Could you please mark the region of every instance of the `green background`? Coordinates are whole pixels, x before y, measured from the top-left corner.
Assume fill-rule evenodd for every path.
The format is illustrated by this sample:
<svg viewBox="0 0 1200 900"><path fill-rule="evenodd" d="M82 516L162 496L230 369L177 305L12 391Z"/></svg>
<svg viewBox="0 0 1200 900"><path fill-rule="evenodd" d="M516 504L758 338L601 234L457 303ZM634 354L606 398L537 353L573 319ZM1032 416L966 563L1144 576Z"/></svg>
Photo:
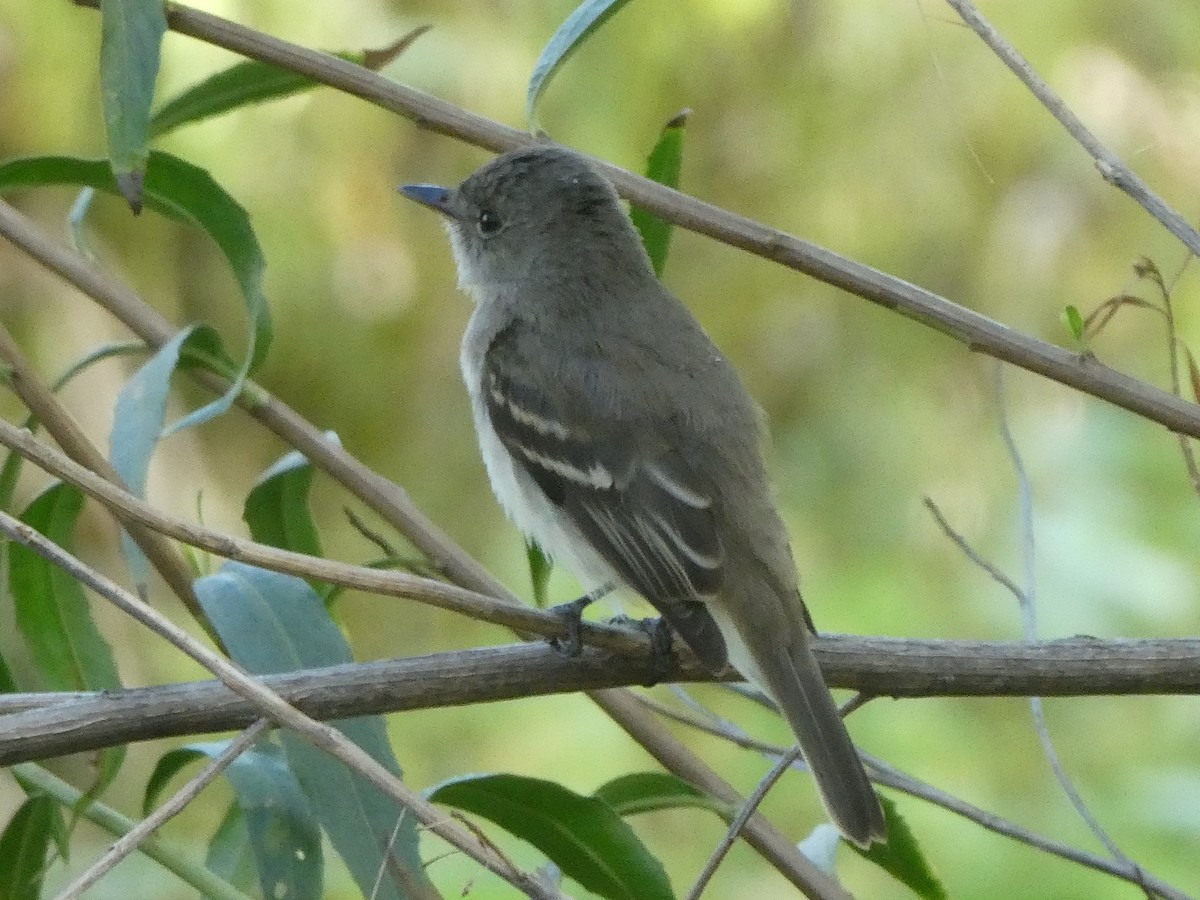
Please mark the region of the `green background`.
<svg viewBox="0 0 1200 900"><path fill-rule="evenodd" d="M1186 259L1181 245L1101 178L1088 158L948 8L932 2L638 1L619 14L566 64L543 98L539 124L557 140L638 171L668 118L689 106L683 189L920 285L1026 333L1075 348L1061 314L1130 290L1155 300L1131 265L1149 255L1171 280ZM942 536L921 503L929 495L984 556L1021 578L1016 483L997 428L994 363L931 331L817 282L694 235L677 231L665 277L740 369L771 421L770 460L813 616L822 629L906 637L1019 638L1017 603ZM259 380L374 468L404 486L432 517L520 593L528 594L522 543L492 501L476 452L456 352L469 304L458 292L440 225L393 191L399 181L457 182L489 157L327 88L180 130L161 146L206 169L249 210L268 261L266 280L277 336ZM1175 439L1163 429L1022 371L1004 375L1013 432L1032 478L1039 636L1187 636L1200 630L1196 552L1200 518ZM1192 220L1200 191L1200 11L1190 0L1145 4L1057 0L1044 4L988 3L983 10L1109 146ZM436 27L384 71L390 77L519 128L529 70L571 2L225 2L203 7L295 42L333 51L381 46L423 22ZM1100 698L1047 702L1050 734L1086 801L1128 856L1184 890L1200 890L1200 719L1193 699ZM1088 850L1100 850L1053 782L1021 699L876 701L854 715L851 729L866 749L972 803ZM581 792L652 762L586 700L573 696L390 717L391 737L410 784L425 786L461 772L503 770L556 779ZM42 153L102 155L97 14L68 4L0 0L0 158ZM243 329L235 282L204 235L100 199L91 232L98 258L176 322L213 322L234 346ZM952 897L1127 897L1134 889L1011 842L915 800L899 801ZM151 469L150 498L167 509L208 523L241 534L240 502L260 471L286 448L238 411L165 443ZM125 336L119 325L7 244L0 244L0 310L40 369L51 376L98 342ZM360 660L509 641L501 631L396 600L347 595L340 618ZM634 820L682 893L723 830L716 818L689 810ZM1126 309L1090 347L1104 362L1163 386L1169 384L1163 324L1155 314ZM196 667L102 606L97 612L130 686L199 677ZM103 444L125 365L108 361L64 394L86 429ZM157 97L161 100L235 60L224 52L169 33ZM711 897L790 897L789 887L740 844L718 874ZM344 493L317 478L317 514L330 555L359 561L375 554L344 522ZM186 896L149 861L126 861L90 897ZM819 809L803 776L789 776L764 807L797 840L814 824ZM682 736L740 788L750 790L769 764L707 737ZM107 800L134 814L147 771L170 743L137 745ZM510 894L459 856L432 865L441 888L479 898ZM183 843L209 836L228 798L219 786L165 830ZM759 736L785 741L783 725L713 688L694 693ZM60 235L73 191L43 190L14 196L18 206ZM845 882L865 897L905 896L903 889L843 850ZM93 509L79 533L83 556L114 567L115 529ZM1198 343L1194 265L1174 288L1181 338ZM79 871L107 842L78 843L70 870ZM0 813L16 808L20 792L0 780ZM329 897L352 896L347 878L331 874ZM554 596L572 597L574 582L556 572ZM67 760L61 771L84 780L87 760ZM21 650L4 636L4 653L20 673ZM534 853L508 846L519 863L537 865ZM184 387L176 415L201 396ZM7 394L0 401L10 421L20 410Z"/></svg>

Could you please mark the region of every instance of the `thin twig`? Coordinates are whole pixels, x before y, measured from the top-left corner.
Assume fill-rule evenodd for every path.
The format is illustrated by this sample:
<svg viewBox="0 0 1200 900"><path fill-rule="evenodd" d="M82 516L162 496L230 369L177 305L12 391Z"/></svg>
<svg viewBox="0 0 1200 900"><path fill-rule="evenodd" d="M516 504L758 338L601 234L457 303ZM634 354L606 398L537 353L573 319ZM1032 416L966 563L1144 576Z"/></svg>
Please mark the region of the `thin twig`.
<svg viewBox="0 0 1200 900"><path fill-rule="evenodd" d="M980 808L914 777L870 754L860 751L873 781L923 800L962 817L988 830L1063 859L1132 883L1170 900L1193 900L1188 895L1135 867L1127 867L1100 856L1063 844ZM651 698L638 694L640 702L657 713L687 726L719 738L740 747L757 751L776 759L788 752L785 747L749 737L735 728L729 729L723 724L708 721L664 706ZM792 766L801 766L798 760Z"/></svg>
<svg viewBox="0 0 1200 900"><path fill-rule="evenodd" d="M150 628L201 665L272 720L297 732L312 744L345 764L403 807L410 809L419 821L498 876L533 897L559 900L561 894L547 890L528 874L513 868L449 820L419 793L410 789L373 758L335 729L308 717L235 665L203 645L162 615L22 522L0 510L0 532L41 556L142 624Z"/></svg>
<svg viewBox="0 0 1200 900"><path fill-rule="evenodd" d="M1136 201L1142 208L1182 242L1194 254L1200 255L1200 235L1183 217L1156 194L1113 153L1099 139L1036 73L1029 62L989 23L969 0L946 0L963 20L1019 79L1070 135L1093 159L1102 177Z"/></svg>
<svg viewBox="0 0 1200 900"><path fill-rule="evenodd" d="M1037 641L1036 612L1036 542L1034 533L1032 484L1009 425L1001 364L996 363L994 379L994 391L1000 435L1014 470L1018 485L1019 511L1019 527L1024 587L1013 592L1021 613L1023 636L1030 642ZM1123 853L1087 805L1065 768L1051 738L1046 720L1042 698L1035 695L1028 700L1036 734L1044 756L1056 781L1079 816L1115 859L1139 874L1142 870Z"/></svg>
<svg viewBox="0 0 1200 900"><path fill-rule="evenodd" d="M212 759L171 797L137 825L119 839L91 866L57 896L55 900L74 900L83 896L84 891L94 885L121 861L131 854L156 830L180 812L265 732L271 723L266 719L259 719L235 739L216 757Z"/></svg>
<svg viewBox="0 0 1200 900"><path fill-rule="evenodd" d="M275 570L381 594L403 597L524 632L551 637L564 637L567 629L560 617L538 609L521 606L479 594L445 582L394 571L357 566L280 549L209 529L166 514L37 440L30 432L0 420L0 443L59 478L74 485L120 515L155 531L226 558ZM648 652L649 638L634 631L584 622L582 634L586 642L628 652Z"/></svg>
<svg viewBox="0 0 1200 900"><path fill-rule="evenodd" d="M138 823L94 797L83 803L83 792L36 764L24 763L12 767L7 770L27 792L37 790L49 796L68 809L79 809L81 817L111 835L120 836L132 831ZM213 900L252 900L249 896L211 871L201 861L194 859L194 848L185 848L174 845L158 835L152 835L140 844L140 852L174 874L182 881L196 890L198 895Z"/></svg>
<svg viewBox="0 0 1200 900"><path fill-rule="evenodd" d="M799 745L794 747L780 758L760 781L755 790L744 802L719 843L712 853L686 896L686 900L698 900L714 875L718 866L728 853L744 827L746 822L761 803L767 793L792 764L801 758Z"/></svg>

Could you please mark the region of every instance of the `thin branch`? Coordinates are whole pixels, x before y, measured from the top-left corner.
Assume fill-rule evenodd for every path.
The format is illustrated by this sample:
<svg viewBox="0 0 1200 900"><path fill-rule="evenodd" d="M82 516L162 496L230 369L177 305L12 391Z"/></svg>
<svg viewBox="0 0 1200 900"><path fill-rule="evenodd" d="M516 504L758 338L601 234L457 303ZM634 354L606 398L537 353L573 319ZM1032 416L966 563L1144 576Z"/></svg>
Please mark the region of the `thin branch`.
<svg viewBox="0 0 1200 900"><path fill-rule="evenodd" d="M941 790L867 753L860 751L873 781L938 806L996 833L1044 852L1129 882L1170 900L1193 900L1188 895L1134 866L1124 866L1118 863L1041 835L1002 817L973 805L954 795ZM751 749L778 759L788 751L784 747L752 738L725 724L708 721L662 705L652 699L639 695L639 700L648 708L668 718L746 749Z"/></svg>
<svg viewBox="0 0 1200 900"><path fill-rule="evenodd" d="M1190 896L1133 865L1126 866L1118 862L1070 846L1040 834L965 801L953 794L946 792L894 767L877 757L863 753L873 781L927 801L965 818L991 831L1036 849L1123 880L1170 900L1195 900Z"/></svg>
<svg viewBox="0 0 1200 900"><path fill-rule="evenodd" d="M0 443L60 479L74 485L125 519L222 557L305 578L312 578L366 591L411 599L490 623L504 625L516 631L552 637L566 637L566 626L561 617L546 611L502 601L442 582L401 572L358 566L288 551L225 534L166 514L37 440L29 431L0 420ZM584 623L581 634L586 642L612 649L648 653L649 639L634 630Z"/></svg>
<svg viewBox="0 0 1200 900"><path fill-rule="evenodd" d="M335 729L306 716L231 662L201 644L165 617L28 526L0 510L0 532L46 559L107 600L123 612L154 631L211 672L229 688L251 703L260 712L279 724L288 727L362 776L403 807L408 808L423 825L498 876L532 897L559 900L562 894L548 889L527 873L515 869L463 829L454 824L419 793L408 788L377 761Z"/></svg>
<svg viewBox="0 0 1200 900"><path fill-rule="evenodd" d="M1193 254L1200 255L1200 235L1183 217L1156 194L1113 153L1099 139L1036 73L1028 61L985 19L970 0L946 0L962 19L1018 78L1082 148L1093 158L1102 177L1136 201L1142 208L1182 242Z"/></svg>
<svg viewBox="0 0 1200 900"><path fill-rule="evenodd" d="M112 845L100 858L57 896L55 900L76 900L120 862L135 851L160 827L180 812L265 732L271 723L265 719L258 719L186 783L169 799Z"/></svg>
<svg viewBox="0 0 1200 900"><path fill-rule="evenodd" d="M801 758L800 747L796 746L781 756L768 772L760 781L755 790L746 800L731 823L722 839L715 848L686 896L686 900L698 900L710 882L718 867L730 850L750 817L762 802L770 788L774 786L791 765Z"/></svg>
<svg viewBox="0 0 1200 900"><path fill-rule="evenodd" d="M36 764L25 763L11 767L8 771L28 791L37 790L46 794L68 809L78 809L80 816L112 835L123 836L138 826L136 822L101 801L94 799L82 804L83 792ZM218 876L199 861L194 859L195 847L182 848L167 841L160 836L151 836L140 845L140 852L174 874L208 900L252 900L249 896Z"/></svg>
<svg viewBox="0 0 1200 900"><path fill-rule="evenodd" d="M735 807L741 807L744 798L729 783L706 767L697 767L689 758L693 754L680 742L670 737L656 717L643 707L636 693L622 690L597 690L588 695L607 713L622 725L635 741L646 749L663 767L704 792ZM834 879L815 865L799 851L795 844L781 833L759 812L753 812L742 830L742 837L807 897L826 898L844 898L844 891Z"/></svg>
<svg viewBox="0 0 1200 900"><path fill-rule="evenodd" d="M1026 641L1037 641L1036 612L1036 543L1034 534L1032 485L1009 424L1003 380L1003 368L997 363L994 378L994 390L1000 434L1017 479L1019 504L1019 531L1023 569L1023 587L1013 592L1021 613L1023 633ZM1036 735L1052 774L1070 803L1083 821L1114 858L1132 870L1140 873L1142 869L1124 854L1087 805L1063 764L1051 737L1041 696L1033 695L1028 700Z"/></svg>

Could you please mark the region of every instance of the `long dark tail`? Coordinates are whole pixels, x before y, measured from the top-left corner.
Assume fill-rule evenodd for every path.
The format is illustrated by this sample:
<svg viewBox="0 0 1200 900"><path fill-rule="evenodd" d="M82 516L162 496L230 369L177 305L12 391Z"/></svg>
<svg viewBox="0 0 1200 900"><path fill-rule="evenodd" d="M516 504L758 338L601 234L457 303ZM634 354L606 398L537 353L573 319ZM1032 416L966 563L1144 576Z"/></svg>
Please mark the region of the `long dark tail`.
<svg viewBox="0 0 1200 900"><path fill-rule="evenodd" d="M812 773L823 803L833 823L846 838L862 848L886 839L885 821L880 804L808 645L807 636L801 632L790 641L777 643L770 654L754 654L765 688L777 702L797 739L805 761Z"/></svg>

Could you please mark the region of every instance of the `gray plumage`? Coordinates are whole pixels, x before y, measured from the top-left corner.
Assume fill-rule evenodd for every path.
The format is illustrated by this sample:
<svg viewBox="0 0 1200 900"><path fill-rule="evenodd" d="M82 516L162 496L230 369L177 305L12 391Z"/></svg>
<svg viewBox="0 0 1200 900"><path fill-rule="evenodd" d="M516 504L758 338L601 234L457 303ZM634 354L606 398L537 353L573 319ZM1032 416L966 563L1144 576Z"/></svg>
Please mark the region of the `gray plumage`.
<svg viewBox="0 0 1200 900"><path fill-rule="evenodd" d="M775 700L795 734L831 819L846 838L864 847L885 836L882 811L809 648L809 628L786 532L773 503L761 454L759 413L734 370L682 303L661 285L612 186L581 157L560 147L539 146L499 156L454 189L415 184L401 190L445 215L461 284L477 304L463 339L460 361L489 478L506 514L551 556L573 570L587 591L613 582L628 586L652 603L708 669L719 671L728 661Z"/></svg>

